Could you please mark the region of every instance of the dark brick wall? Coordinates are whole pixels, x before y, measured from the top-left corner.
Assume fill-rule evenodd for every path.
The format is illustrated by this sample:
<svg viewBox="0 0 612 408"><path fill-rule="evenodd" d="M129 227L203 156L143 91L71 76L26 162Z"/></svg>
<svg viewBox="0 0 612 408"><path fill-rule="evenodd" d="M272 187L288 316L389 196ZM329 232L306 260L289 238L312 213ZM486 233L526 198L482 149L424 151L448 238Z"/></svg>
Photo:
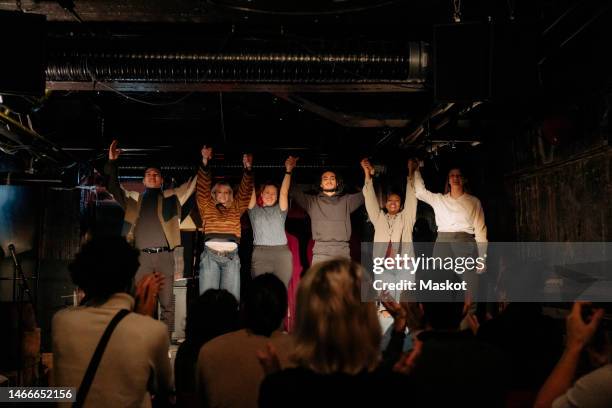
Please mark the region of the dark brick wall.
<svg viewBox="0 0 612 408"><path fill-rule="evenodd" d="M583 241L612 241L612 149L609 144L610 130L606 112L610 112L610 104L602 100L598 101L590 100L579 101L562 113L553 115L520 129L515 129L516 134L512 137L507 155L512 159L507 168L505 178L506 194L509 199L509 215L512 219L512 236L519 241L548 241L552 242ZM551 133L559 137L552 140ZM542 129L549 125L547 133ZM553 126L549 121L552 116Z"/></svg>

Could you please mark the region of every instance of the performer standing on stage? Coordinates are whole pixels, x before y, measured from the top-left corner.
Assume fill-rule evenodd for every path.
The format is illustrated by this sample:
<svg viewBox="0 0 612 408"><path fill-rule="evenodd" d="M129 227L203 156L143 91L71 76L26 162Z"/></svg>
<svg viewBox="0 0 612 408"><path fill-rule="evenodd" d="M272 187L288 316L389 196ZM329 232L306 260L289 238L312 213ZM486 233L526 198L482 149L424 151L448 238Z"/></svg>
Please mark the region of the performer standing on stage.
<svg viewBox="0 0 612 408"><path fill-rule="evenodd" d="M248 211L253 231L254 241L254 246L251 263L251 272L254 277L266 273L274 273L287 287L291 278L293 269L293 260L292 255L287 245L287 240L285 232L285 222L288 210L288 197L291 180L291 175L298 159L290 156L285 161L285 173L280 190L273 184L262 184L260 195L260 205L257 201L257 195L253 189Z"/></svg>
<svg viewBox="0 0 612 408"><path fill-rule="evenodd" d="M313 249L313 255L312 264L340 257L350 259L349 241L351 234L351 225L350 214L364 204L364 198L362 192L351 194L341 194L339 191L337 177L333 171L326 171L321 175L320 192L316 195L308 195L296 189L291 189L291 196L308 214L311 219L312 236L315 242Z"/></svg>
<svg viewBox="0 0 612 408"><path fill-rule="evenodd" d="M165 278L159 294L159 300L161 308L161 314L160 319L170 327L174 317L174 306L171 301L175 266L173 250L181 245L180 224L181 207L193 192L196 184L196 177L192 178L178 188L162 190L163 180L160 169L155 167L150 167L145 170L143 181L145 188L143 193L124 189L119 183L117 161L122 151L117 148L118 141L114 139L109 149L108 161L105 167L105 173L109 176L107 188L125 212L123 233L128 241L134 245L140 252L139 260L140 264L135 276L135 281L138 282L145 276L152 273L159 273Z"/></svg>
<svg viewBox="0 0 612 408"><path fill-rule="evenodd" d="M466 191L466 179L459 168L453 168L449 171L446 182L444 194L430 192L426 189L421 175L417 165L414 177L416 197L430 205L434 209L436 223L438 227L438 234L434 251L434 256L439 257L452 256L457 257L464 256L474 256L474 245L468 245L471 243L476 244L478 256L485 258L487 246L487 231L483 209L479 199ZM478 290L478 280L477 275L484 272L486 268L477 268L476 271L472 270L465 271L463 279L467 282L469 292L476 294Z"/></svg>
<svg viewBox="0 0 612 408"><path fill-rule="evenodd" d="M402 255L414 256L412 244L412 233L416 218L417 201L414 188L413 175L418 165L412 160L408 161L409 174L407 178L405 197L402 209L400 196L394 192L387 195L384 210L380 208L375 192L372 177L374 170L368 159L362 159L361 164L365 177L363 191L366 209L369 218L375 228L373 254L374 258L394 257L398 254ZM389 270L384 272L383 280L389 283L412 279L411 271L403 269L401 270ZM390 294L399 302L399 291Z"/></svg>
<svg viewBox="0 0 612 408"><path fill-rule="evenodd" d="M211 190L212 177L209 165L213 152L212 147L204 146L202 150L202 159L203 166L199 169L197 183L197 203L201 217L204 222L204 249L201 256L199 286L200 294L209 289L226 289L240 301L240 262L238 250L241 234L241 226L240 221L241 215L248 209L253 187L252 164L252 155L248 154L243 155L244 173L235 198L231 186L226 182L217 182Z"/></svg>

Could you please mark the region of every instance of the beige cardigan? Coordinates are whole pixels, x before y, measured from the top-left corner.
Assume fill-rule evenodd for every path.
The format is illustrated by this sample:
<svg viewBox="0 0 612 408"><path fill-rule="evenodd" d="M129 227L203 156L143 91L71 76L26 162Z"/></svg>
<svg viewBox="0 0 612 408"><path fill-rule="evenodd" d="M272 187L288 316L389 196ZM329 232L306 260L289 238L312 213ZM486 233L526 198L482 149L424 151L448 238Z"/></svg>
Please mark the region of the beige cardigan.
<svg viewBox="0 0 612 408"><path fill-rule="evenodd" d="M370 178L365 184L362 191L364 195L366 209L369 218L375 229L373 255L375 257L384 257L387 249L388 243L392 241L394 253L405 254L412 257L414 253L412 243L412 233L416 218L417 200L413 183L408 179L406 187L406 193L402 210L394 217L390 217L380 206L374 190L373 182Z"/></svg>
<svg viewBox="0 0 612 408"><path fill-rule="evenodd" d="M172 249L181 245L180 230L180 223L181 207L193 193L196 185L197 177L193 177L185 183L174 189L169 189L163 190L163 197L160 195L158 199L158 216L170 248ZM135 226L138 221L142 200L142 194L138 192L126 190L119 184L117 172L117 166L116 161L108 161L105 167L105 173L109 176L108 189L115 199L125 211L123 234L130 243L134 243L134 234Z"/></svg>

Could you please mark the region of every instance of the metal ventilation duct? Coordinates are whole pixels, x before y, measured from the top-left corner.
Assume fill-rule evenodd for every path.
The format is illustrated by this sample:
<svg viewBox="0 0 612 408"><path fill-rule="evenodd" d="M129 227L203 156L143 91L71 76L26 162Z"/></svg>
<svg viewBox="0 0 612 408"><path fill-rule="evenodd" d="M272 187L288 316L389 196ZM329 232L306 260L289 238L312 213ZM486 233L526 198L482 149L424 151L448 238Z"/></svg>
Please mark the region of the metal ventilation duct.
<svg viewBox="0 0 612 408"><path fill-rule="evenodd" d="M53 51L49 57L46 73L48 82L93 82L200 83L222 82L299 84L362 83L423 83L426 79L429 63L427 44L420 42L412 42L407 45L405 52L374 52L370 51L312 52L231 51L227 52L172 52L127 51L115 52L93 51Z"/></svg>

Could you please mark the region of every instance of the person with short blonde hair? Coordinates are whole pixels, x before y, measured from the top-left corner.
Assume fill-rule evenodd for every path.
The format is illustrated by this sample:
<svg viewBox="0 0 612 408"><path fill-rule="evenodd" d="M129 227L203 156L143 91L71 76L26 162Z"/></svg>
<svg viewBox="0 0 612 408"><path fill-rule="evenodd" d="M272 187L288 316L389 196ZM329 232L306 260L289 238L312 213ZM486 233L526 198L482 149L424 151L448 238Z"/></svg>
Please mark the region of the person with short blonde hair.
<svg viewBox="0 0 612 408"><path fill-rule="evenodd" d="M248 154L243 154L243 162L244 172L236 194L227 182L219 182L212 186L212 177L210 163L213 157L213 148L205 145L201 150L202 158L202 165L199 169L197 178L196 193L197 204L201 218L204 223L204 248L200 257L199 280L200 295L209 289L226 289L240 302L240 267L239 246L241 235L241 217L248 207L253 188L252 155Z"/></svg>
<svg viewBox="0 0 612 408"><path fill-rule="evenodd" d="M356 374L364 370L373 371L380 361L380 351L381 331L375 304L361 302L361 279L364 271L360 264L344 259L338 259L316 264L308 270L299 285L297 297L294 359L297 364L308 368L320 374L330 374L336 372Z"/></svg>
<svg viewBox="0 0 612 408"><path fill-rule="evenodd" d="M339 258L315 264L309 269L301 280L297 295L296 324L294 332L294 351L291 357L297 367L275 372L274 366L281 368L278 362L270 364L274 359L272 346L268 346L268 354L262 353L258 355L264 369L271 373L264 380L259 391L259 407L363 406L375 405L384 390L394 389L402 384L402 390L409 393L410 384L400 383L398 377L380 366L381 357L380 352L381 331L375 303L361 302L361 288L363 269L359 264L343 258ZM394 405L398 396L384 391L385 404Z"/></svg>

